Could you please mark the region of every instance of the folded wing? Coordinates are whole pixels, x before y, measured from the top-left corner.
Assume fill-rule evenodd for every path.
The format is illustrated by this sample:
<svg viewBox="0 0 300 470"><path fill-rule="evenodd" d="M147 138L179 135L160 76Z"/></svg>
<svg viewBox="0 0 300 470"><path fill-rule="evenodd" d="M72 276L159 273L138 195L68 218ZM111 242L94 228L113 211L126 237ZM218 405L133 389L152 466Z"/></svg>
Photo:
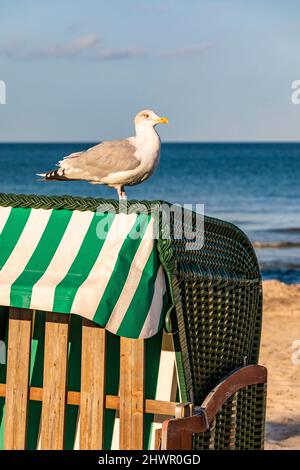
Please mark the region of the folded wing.
<svg viewBox="0 0 300 470"><path fill-rule="evenodd" d="M63 176L68 179L81 179L93 181L98 181L111 174L120 172L133 170L138 167L140 163L139 159L135 157L136 147L129 140L116 140L114 141L105 141L83 152L74 153L66 157L59 163L59 167Z"/></svg>

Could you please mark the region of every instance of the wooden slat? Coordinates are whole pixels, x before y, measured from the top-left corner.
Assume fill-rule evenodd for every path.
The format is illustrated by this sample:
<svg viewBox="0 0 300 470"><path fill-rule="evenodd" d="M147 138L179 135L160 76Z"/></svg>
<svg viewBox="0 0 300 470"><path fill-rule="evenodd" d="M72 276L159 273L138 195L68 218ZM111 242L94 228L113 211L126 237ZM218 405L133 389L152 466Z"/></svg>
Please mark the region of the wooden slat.
<svg viewBox="0 0 300 470"><path fill-rule="evenodd" d="M147 399L145 402L145 412L150 414L161 415L171 416L175 416L175 410L178 403L174 402L171 402L156 400Z"/></svg>
<svg viewBox="0 0 300 470"><path fill-rule="evenodd" d="M106 342L106 330L99 327L94 323L84 319L82 330L82 353L81 376L80 413L80 449L87 450L102 450L103 446L105 401L105 364Z"/></svg>
<svg viewBox="0 0 300 470"><path fill-rule="evenodd" d="M4 447L8 450L21 450L25 449L26 443L27 414L28 404L30 353L32 320L32 312L24 309L10 308L9 317L8 352L7 353L7 375L5 408L5 424Z"/></svg>
<svg viewBox="0 0 300 470"><path fill-rule="evenodd" d="M69 325L69 316L67 315L52 313L47 313L46 317L45 336L44 371L43 388L43 399L41 429L41 450L59 450L63 449L64 442L65 420L65 408L67 392L66 386L67 376L68 339Z"/></svg>
<svg viewBox="0 0 300 470"><path fill-rule="evenodd" d="M144 385L145 366L144 361L144 340L121 338L120 343L120 450L142 450L144 438L144 408L145 404Z"/></svg>
<svg viewBox="0 0 300 470"><path fill-rule="evenodd" d="M145 402L145 412L151 414L163 415L170 416L175 416L175 410L178 405L178 402L169 402L156 400L146 399ZM120 410L120 397L111 395L106 395L105 400L105 409ZM29 396L30 400L35 401L42 401L43 397L43 389L38 387L30 387ZM68 391L67 398L67 404L72 405L80 405L80 392L72 391ZM0 397L6 397L6 384L0 384Z"/></svg>

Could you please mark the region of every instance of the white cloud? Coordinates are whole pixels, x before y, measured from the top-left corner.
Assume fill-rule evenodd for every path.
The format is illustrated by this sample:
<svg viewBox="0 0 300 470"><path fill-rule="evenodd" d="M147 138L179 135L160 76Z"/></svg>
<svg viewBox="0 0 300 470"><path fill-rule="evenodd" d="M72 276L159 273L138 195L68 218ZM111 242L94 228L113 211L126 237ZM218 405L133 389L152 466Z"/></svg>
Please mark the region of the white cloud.
<svg viewBox="0 0 300 470"><path fill-rule="evenodd" d="M133 48L114 48L110 49L108 48L102 49L95 53L91 55L90 59L97 61L106 60L117 60L144 57L150 54L146 49L142 49L131 47Z"/></svg>
<svg viewBox="0 0 300 470"><path fill-rule="evenodd" d="M95 34L89 34L91 35L81 36L76 38L68 43L62 44L56 44L30 52L27 55L28 58L71 58L86 54L100 46L101 46L101 41L99 36Z"/></svg>
<svg viewBox="0 0 300 470"><path fill-rule="evenodd" d="M22 60L33 59L65 58L71 58L79 56L83 56L93 50L101 46L101 41L99 35L95 34L90 34L88 35L80 36L66 43L58 44L54 44L37 49L28 49L19 41L15 41L5 46L0 47L0 55L5 56L9 58Z"/></svg>
<svg viewBox="0 0 300 470"><path fill-rule="evenodd" d="M55 44L32 50L28 49L18 42L12 43L5 47L0 47L0 55L17 60L35 60L58 59L82 59L94 61L115 60L120 60L151 57L154 58L169 58L183 56L195 55L212 46L212 43L204 42L195 45L167 50L153 50L144 48L132 47L108 48L103 46L100 36L97 34L87 34L89 35L80 36L68 42L59 44Z"/></svg>

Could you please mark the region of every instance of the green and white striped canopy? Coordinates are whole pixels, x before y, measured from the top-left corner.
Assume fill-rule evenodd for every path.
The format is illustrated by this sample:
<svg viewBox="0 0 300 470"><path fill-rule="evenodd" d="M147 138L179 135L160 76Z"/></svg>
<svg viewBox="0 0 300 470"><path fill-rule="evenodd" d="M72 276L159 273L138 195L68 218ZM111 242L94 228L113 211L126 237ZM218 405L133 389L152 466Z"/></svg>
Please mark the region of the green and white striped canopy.
<svg viewBox="0 0 300 470"><path fill-rule="evenodd" d="M88 211L51 210L23 208L0 207L0 305L71 314L77 314L94 321L114 334L132 338L148 338L155 335L161 327L166 307L166 285L164 272L160 263L155 241L153 237L154 223L150 215L99 213Z"/></svg>

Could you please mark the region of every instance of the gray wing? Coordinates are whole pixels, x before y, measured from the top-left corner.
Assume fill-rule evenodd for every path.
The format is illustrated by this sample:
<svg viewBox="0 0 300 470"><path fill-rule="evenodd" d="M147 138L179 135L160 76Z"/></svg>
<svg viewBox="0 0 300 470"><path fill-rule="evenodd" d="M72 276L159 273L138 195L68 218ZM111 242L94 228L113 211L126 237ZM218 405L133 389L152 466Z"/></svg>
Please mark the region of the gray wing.
<svg viewBox="0 0 300 470"><path fill-rule="evenodd" d="M135 156L136 148L129 140L115 140L113 141L105 141L83 152L74 153L60 161L59 165L64 171L65 176L69 178L98 180L112 173L133 170L141 163Z"/></svg>

